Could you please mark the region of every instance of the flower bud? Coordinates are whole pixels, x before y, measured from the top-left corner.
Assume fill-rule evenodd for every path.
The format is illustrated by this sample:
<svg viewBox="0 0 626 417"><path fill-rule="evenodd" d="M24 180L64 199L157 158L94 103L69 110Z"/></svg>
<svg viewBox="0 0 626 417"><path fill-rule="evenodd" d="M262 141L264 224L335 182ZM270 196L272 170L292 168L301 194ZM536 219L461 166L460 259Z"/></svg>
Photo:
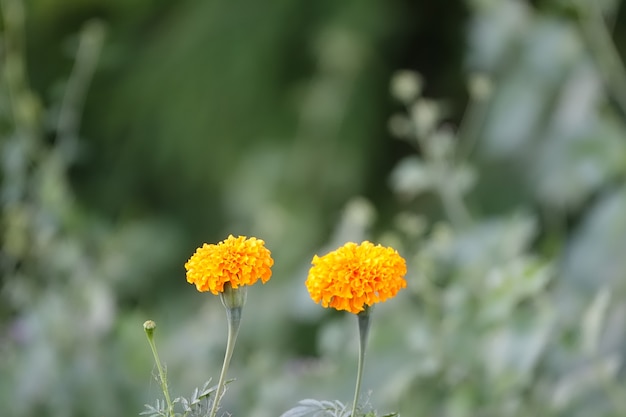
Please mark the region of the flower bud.
<svg viewBox="0 0 626 417"><path fill-rule="evenodd" d="M148 320L143 323L144 330L149 338L152 338L154 331L156 327L156 323L155 322L151 320Z"/></svg>
<svg viewBox="0 0 626 417"><path fill-rule="evenodd" d="M414 101L421 95L423 83L421 76L415 72L407 70L403 70L397 72L392 78L390 87L392 96L404 104L408 104Z"/></svg>

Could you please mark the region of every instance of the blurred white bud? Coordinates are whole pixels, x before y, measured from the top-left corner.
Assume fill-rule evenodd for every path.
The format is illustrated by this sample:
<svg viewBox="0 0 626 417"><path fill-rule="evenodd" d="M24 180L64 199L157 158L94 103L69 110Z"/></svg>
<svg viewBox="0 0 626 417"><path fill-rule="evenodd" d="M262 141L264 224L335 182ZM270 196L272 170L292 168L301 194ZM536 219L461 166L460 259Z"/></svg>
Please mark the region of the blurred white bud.
<svg viewBox="0 0 626 417"><path fill-rule="evenodd" d="M371 226L375 219L376 215L376 209L370 201L362 197L357 197L350 200L346 206L344 214L347 221L348 219L364 228Z"/></svg>
<svg viewBox="0 0 626 417"><path fill-rule="evenodd" d="M377 214L374 205L368 200L362 197L355 197L349 201L346 205L339 223L336 228L333 240L340 241L360 241L365 239L369 230L374 222Z"/></svg>
<svg viewBox="0 0 626 417"><path fill-rule="evenodd" d="M423 217L411 212L401 212L395 217L394 222L396 227L401 231L407 235L414 238L421 236L426 232L427 228L427 223L424 217Z"/></svg>
<svg viewBox="0 0 626 417"><path fill-rule="evenodd" d="M419 97L422 91L422 84L423 86L422 78L418 73L407 70L402 70L395 73L391 80L391 85L390 87L392 96L396 99L405 104L409 104Z"/></svg>
<svg viewBox="0 0 626 417"><path fill-rule="evenodd" d="M492 82L490 78L484 74L478 73L471 75L468 80L469 93L472 99L479 101L487 99L490 97L493 91L493 86Z"/></svg>
<svg viewBox="0 0 626 417"><path fill-rule="evenodd" d="M416 156L410 156L400 161L393 170L390 177L391 188L397 193L408 198L412 198L432 188L434 183L432 173L430 167L422 160Z"/></svg>
<svg viewBox="0 0 626 417"><path fill-rule="evenodd" d="M415 126L418 137L424 137L430 134L439 121L441 110L435 101L426 99L421 99L414 104L411 108L411 116Z"/></svg>
<svg viewBox="0 0 626 417"><path fill-rule="evenodd" d="M456 138L451 129L446 127L442 127L429 137L427 143L429 155L433 160L441 161L449 159L454 149Z"/></svg>

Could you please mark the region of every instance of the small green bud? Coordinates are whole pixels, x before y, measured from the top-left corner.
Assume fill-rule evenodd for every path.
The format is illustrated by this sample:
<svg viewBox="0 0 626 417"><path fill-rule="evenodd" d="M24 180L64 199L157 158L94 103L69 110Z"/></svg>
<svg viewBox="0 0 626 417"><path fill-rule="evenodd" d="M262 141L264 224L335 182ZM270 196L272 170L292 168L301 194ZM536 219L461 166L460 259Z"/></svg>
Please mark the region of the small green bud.
<svg viewBox="0 0 626 417"><path fill-rule="evenodd" d="M151 339L153 335L154 331L156 327L156 323L155 322L151 320L148 320L144 322L143 326L147 336Z"/></svg>

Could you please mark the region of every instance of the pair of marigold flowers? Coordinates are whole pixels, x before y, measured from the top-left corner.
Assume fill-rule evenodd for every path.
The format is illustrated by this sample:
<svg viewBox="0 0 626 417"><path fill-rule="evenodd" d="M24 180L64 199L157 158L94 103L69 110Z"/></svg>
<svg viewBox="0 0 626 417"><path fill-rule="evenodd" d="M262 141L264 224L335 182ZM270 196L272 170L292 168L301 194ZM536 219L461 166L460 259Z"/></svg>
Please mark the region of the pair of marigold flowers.
<svg viewBox="0 0 626 417"><path fill-rule="evenodd" d="M305 284L312 299L323 306L348 311L357 315L360 335L359 356L355 393L351 416L355 417L361 382L366 340L370 321L370 307L396 295L399 290L405 287L406 261L393 249L366 241L359 244L351 242L321 257L314 256ZM236 238L231 235L219 244L205 244L195 252L185 265L187 281L192 284L201 292L209 291L220 296L227 311L228 323L228 338L225 357L210 415L215 417L222 394L225 378L240 324L242 308L245 302L246 287L254 284L260 279L264 284L271 278L274 261L263 240L241 236ZM164 394L169 398L165 383ZM168 400L169 409L173 404Z"/></svg>
<svg viewBox="0 0 626 417"><path fill-rule="evenodd" d="M405 287L406 261L393 249L366 241L360 244L349 242L340 248L321 257L315 255L305 284L312 299L323 306L358 314L366 307L395 296L399 290ZM217 244L205 244L197 250L185 265L187 282L196 285L197 290L201 292L209 291L216 295L224 292L224 286L229 285L234 289L239 287L252 285L260 279L264 284L270 279L274 262L263 240L255 238L237 237L230 235L227 239Z"/></svg>

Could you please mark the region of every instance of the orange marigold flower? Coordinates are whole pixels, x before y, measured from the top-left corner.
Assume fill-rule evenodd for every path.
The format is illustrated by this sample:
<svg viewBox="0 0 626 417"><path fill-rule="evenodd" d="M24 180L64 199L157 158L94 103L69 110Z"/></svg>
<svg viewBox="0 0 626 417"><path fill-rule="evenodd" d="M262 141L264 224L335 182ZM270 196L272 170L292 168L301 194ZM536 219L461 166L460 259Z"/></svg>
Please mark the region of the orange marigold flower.
<svg viewBox="0 0 626 417"><path fill-rule="evenodd" d="M365 305L369 306L395 296L399 290L407 286L404 276L407 272L405 260L392 248L375 245L365 240L360 246L350 241L340 248L321 257L315 256L305 284L312 299L326 307L332 307L338 310L344 310L357 314L363 310Z"/></svg>
<svg viewBox="0 0 626 417"><path fill-rule="evenodd" d="M271 256L271 252L264 246L264 241L253 237L249 238L244 236L234 237L230 234L227 239L217 244L205 244L197 249L185 265L187 282L196 285L197 290L201 292L209 291L216 295L224 291L224 284L229 281L233 288L246 285L253 285L259 278L264 283L271 279L271 268L274 262Z"/></svg>

